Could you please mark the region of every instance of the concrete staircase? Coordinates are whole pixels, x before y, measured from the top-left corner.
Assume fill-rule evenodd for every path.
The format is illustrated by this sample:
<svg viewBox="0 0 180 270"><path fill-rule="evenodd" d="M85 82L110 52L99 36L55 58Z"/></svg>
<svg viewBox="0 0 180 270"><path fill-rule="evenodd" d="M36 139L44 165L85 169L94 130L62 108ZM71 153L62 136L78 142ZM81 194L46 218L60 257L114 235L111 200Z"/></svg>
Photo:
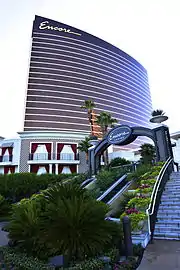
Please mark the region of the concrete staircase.
<svg viewBox="0 0 180 270"><path fill-rule="evenodd" d="M160 206L159 207L157 218L158 220L155 227L154 238L157 239L178 240L180 240L180 173L178 172L173 172L171 175L170 180L167 182L165 190L163 193Z"/></svg>

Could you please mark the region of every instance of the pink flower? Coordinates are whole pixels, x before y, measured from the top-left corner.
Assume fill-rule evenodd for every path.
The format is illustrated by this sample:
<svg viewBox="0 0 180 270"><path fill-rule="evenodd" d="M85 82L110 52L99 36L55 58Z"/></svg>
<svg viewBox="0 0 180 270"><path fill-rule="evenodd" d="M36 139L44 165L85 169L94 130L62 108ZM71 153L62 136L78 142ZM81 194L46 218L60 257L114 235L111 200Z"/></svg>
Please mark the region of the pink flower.
<svg viewBox="0 0 180 270"><path fill-rule="evenodd" d="M138 213L140 212L135 208L132 208L128 209L124 212L128 215L129 215L133 213L139 214Z"/></svg>

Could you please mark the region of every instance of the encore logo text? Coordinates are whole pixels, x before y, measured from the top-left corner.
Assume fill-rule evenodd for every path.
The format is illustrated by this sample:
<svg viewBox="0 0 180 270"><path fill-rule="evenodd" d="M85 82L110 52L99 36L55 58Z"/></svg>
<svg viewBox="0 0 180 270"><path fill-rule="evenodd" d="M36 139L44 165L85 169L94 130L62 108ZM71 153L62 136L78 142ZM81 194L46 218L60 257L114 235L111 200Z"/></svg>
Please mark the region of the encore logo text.
<svg viewBox="0 0 180 270"><path fill-rule="evenodd" d="M54 26L50 26L48 21L43 21L45 22L41 22L39 26L39 30L40 29L44 30L45 29L57 31L63 32L67 33L82 36L80 35L82 34L73 32L69 29L63 28Z"/></svg>

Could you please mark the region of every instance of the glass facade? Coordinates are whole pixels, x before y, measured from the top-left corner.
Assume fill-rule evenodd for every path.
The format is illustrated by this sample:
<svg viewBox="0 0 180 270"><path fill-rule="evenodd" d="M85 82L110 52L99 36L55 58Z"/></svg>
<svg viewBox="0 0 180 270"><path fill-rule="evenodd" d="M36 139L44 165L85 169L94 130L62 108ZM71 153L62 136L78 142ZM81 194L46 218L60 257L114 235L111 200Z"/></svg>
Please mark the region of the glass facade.
<svg viewBox="0 0 180 270"><path fill-rule="evenodd" d="M139 125L147 127L152 109L147 73L144 67L133 58L124 52L112 45L94 36L73 27L45 18L39 16L35 16L32 34L32 43L27 94L26 106L24 126L24 131L52 131L89 132L87 113L80 108L85 99L93 99L96 104L96 112L99 113L104 110L109 112L117 119L119 123L131 126Z"/></svg>

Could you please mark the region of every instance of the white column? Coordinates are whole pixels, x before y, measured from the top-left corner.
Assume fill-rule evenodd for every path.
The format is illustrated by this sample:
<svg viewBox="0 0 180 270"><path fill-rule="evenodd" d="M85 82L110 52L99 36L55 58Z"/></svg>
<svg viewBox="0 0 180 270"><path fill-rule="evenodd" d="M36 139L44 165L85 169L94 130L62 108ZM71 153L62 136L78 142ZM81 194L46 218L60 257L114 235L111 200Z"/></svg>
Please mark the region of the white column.
<svg viewBox="0 0 180 270"><path fill-rule="evenodd" d="M52 174L52 164L49 164L49 173Z"/></svg>
<svg viewBox="0 0 180 270"><path fill-rule="evenodd" d="M55 164L55 174L58 175L58 164Z"/></svg>

